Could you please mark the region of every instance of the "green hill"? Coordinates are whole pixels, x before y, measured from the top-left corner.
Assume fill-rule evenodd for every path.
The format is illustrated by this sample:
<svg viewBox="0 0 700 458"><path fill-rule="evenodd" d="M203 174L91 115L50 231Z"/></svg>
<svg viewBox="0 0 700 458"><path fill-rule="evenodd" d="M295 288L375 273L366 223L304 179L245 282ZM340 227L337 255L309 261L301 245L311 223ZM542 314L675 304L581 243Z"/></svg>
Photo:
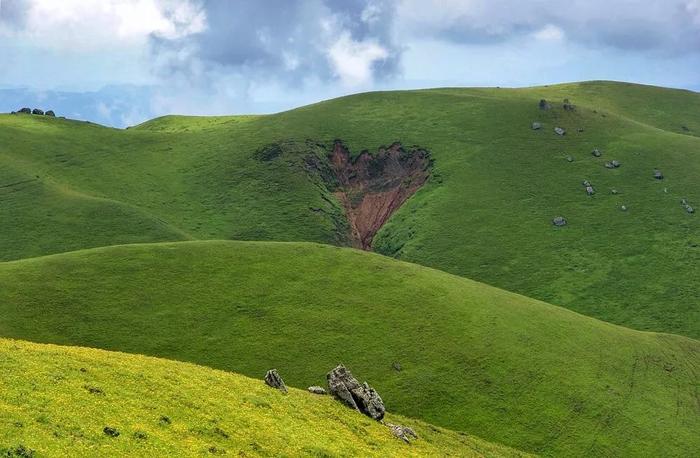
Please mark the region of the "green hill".
<svg viewBox="0 0 700 458"><path fill-rule="evenodd" d="M313 244L209 241L109 247L0 264L0 335L40 342L97 347L187 361L258 377L271 367L279 368L288 384L299 387L323 383L325 372L341 361L379 390L390 411L456 430L467 431L485 439L535 453L563 456L685 456L700 448L698 397L700 342L679 336L633 331L456 276L360 251ZM392 367L396 361L403 367L399 372Z"/></svg>
<svg viewBox="0 0 700 458"><path fill-rule="evenodd" d="M393 437L389 429L345 407L328 396L319 396L293 389L285 395L264 385L261 381L189 364L90 349L31 344L19 341L0 339L0 456L71 456L92 457L119 456L198 456L215 455L256 456L397 456L517 457L525 454L469 436L389 414L385 421L411 426L420 438L407 445ZM104 428L111 428L119 434L115 437L105 433Z"/></svg>
<svg viewBox="0 0 700 458"><path fill-rule="evenodd" d="M700 218L684 211L681 198L700 209L700 94L624 83L591 82L522 89L447 89L371 93L341 98L274 115L201 118L167 116L124 131L74 121L28 116L0 115L0 232L0 259L7 260L120 243L206 239L306 241L348 244L341 208L331 193L304 165L310 151L330 151L334 139L341 139L354 155L397 141L430 149L434 172L426 185L398 211L378 233L373 243L375 251L472 278L611 322L642 330L665 331L700 338L700 315L696 294L700 287ZM269 144L283 144L282 155L262 161L258 152ZM565 228L552 228L551 219L561 214L570 222ZM597 191L592 199L583 192L582 180L590 180ZM541 97L551 101L554 109L542 112L537 106ZM573 112L562 109L561 100L568 97L577 107ZM603 165L614 158L623 166L609 171ZM655 167L664 171L664 181L652 179ZM555 125L568 129L562 138L553 133ZM544 124L539 132L529 129L534 120ZM594 147L604 151L600 159L590 155Z"/></svg>

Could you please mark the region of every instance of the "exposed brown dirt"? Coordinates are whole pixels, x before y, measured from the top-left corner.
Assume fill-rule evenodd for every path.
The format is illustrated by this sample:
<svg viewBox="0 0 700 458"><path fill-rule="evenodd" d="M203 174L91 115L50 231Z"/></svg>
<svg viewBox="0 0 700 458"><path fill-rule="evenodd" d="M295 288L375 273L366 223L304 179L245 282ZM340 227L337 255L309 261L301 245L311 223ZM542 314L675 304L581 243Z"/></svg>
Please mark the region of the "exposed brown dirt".
<svg viewBox="0 0 700 458"><path fill-rule="evenodd" d="M427 151L416 148L407 151L397 142L386 148L381 148L376 154L362 153L353 160L348 150L338 141L329 157L330 165L337 182L337 188L334 193L344 207L350 227L353 245L364 250L371 250L374 236L396 210L424 184L429 176L430 157Z"/></svg>

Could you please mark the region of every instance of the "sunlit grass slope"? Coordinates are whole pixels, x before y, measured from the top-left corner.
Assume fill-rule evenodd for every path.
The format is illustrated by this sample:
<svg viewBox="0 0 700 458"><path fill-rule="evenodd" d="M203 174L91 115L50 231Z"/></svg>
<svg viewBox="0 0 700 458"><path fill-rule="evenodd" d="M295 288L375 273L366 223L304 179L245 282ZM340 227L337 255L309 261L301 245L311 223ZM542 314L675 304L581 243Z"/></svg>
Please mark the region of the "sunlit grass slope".
<svg viewBox="0 0 700 458"><path fill-rule="evenodd" d="M507 448L491 444L469 435L450 431L390 414L385 421L412 426L421 439L407 445L392 436L388 428L345 407L328 396L323 397L293 389L286 396L264 385L262 381L190 364L84 348L43 345L0 339L0 456L21 456L18 451L34 452L36 457L175 456L302 456L319 457L342 456L410 456L513 457L526 455ZM117 430L117 437L104 434L105 427Z"/></svg>
<svg viewBox="0 0 700 458"><path fill-rule="evenodd" d="M365 252L313 244L213 241L112 247L0 264L0 335L36 341L103 348L188 361L258 377L273 366L280 370L289 384L299 387L322 383L326 372L341 361L379 390L389 410L530 452L566 456L685 456L700 448L698 398L700 342L688 338L629 330L452 275ZM400 372L392 367L394 361L403 366Z"/></svg>
<svg viewBox="0 0 700 458"><path fill-rule="evenodd" d="M700 319L696 296L700 286L700 216L687 214L679 202L684 198L700 209L700 94L624 83L591 82L524 89L444 89L363 94L337 99L275 115L201 118L167 116L124 131L73 121L25 116L0 115L0 259L8 260L105 244L193 239L218 239L343 242L334 219L338 206L304 171L301 151L260 162L254 153L269 142L310 140L328 145L336 138L344 139L354 153L396 141L428 147L435 161L434 178L393 217L376 238L375 247L380 252L476 279L609 321L639 329L672 332L700 338ZM554 230L550 220L559 215L568 218L569 226ZM598 193L588 199L580 182L590 179ZM554 109L544 113L537 108L540 97L552 101ZM576 112L564 112L560 102L565 97L578 106ZM613 158L623 163L619 169L609 170L602 165ZM662 182L652 179L653 168L661 168L666 178ZM553 134L554 125L568 129L565 138ZM600 147L604 157L595 160L589 151ZM544 123L541 131L530 130L532 120ZM11 185L31 178L30 183Z"/></svg>

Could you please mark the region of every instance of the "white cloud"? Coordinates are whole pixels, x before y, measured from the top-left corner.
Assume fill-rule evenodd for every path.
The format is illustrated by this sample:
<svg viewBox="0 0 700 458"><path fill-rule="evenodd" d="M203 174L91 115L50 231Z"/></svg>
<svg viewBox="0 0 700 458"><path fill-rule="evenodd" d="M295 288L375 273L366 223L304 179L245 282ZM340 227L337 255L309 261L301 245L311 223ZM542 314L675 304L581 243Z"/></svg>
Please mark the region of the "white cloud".
<svg viewBox="0 0 700 458"><path fill-rule="evenodd" d="M388 58L388 51L374 41L356 41L351 38L349 33L343 32L335 43L330 46L327 55L335 74L339 77L342 84L349 87L353 87L365 85L372 82L372 66L375 62Z"/></svg>
<svg viewBox="0 0 700 458"><path fill-rule="evenodd" d="M551 24L549 24L536 31L533 35L536 39L541 41L556 42L564 40L565 34L561 28Z"/></svg>

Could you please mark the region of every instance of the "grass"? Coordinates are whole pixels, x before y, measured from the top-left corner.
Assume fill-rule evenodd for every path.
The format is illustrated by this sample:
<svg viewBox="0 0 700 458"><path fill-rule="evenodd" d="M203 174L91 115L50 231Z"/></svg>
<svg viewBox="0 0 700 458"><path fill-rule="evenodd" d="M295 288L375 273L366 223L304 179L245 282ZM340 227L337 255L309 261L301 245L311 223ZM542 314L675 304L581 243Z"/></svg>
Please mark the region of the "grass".
<svg viewBox="0 0 700 458"><path fill-rule="evenodd" d="M329 396L320 396L293 389L286 395L268 387L260 380L184 363L84 348L41 345L0 338L0 372L4 375L0 389L0 456L77 456L86 457L127 456L292 456L328 457L335 456L393 456L517 457L525 454L469 436L391 414L386 418L387 422L410 425L420 437L408 446L394 437L388 428L343 406ZM118 436L107 436L104 428L111 428Z"/></svg>
<svg viewBox="0 0 700 458"><path fill-rule="evenodd" d="M613 82L590 82L523 89L447 89L369 93L337 99L270 116L160 118L128 130L115 130L73 121L26 116L0 115L0 232L0 259L9 260L118 243L211 239L306 241L341 244L348 238L339 233L338 205L303 168L303 149L292 148L274 160L262 161L256 153L265 145L277 142L301 146L309 139L329 146L335 138L343 139L355 154L397 141L430 148L436 171L428 185L408 201L380 232L374 245L379 252L484 282L635 329L677 333L700 338L700 311L697 306L697 292L700 287L700 218L686 213L679 202L683 197L699 209L700 94L690 92ZM552 227L551 218L565 215L570 225L559 230ZM588 199L580 183L590 179L598 192ZM537 102L543 97L553 102L555 109L541 113ZM568 98L579 108L573 113L561 110L561 99ZM606 170L602 163L615 158L623 163L619 169ZM652 179L652 170L659 167L667 177L662 183ZM551 131L556 124L566 128L569 134L560 138ZM595 159L589 153L594 148L603 149L603 158ZM534 120L544 123L541 132L528 128ZM6 185L29 178L32 182L17 186Z"/></svg>
<svg viewBox="0 0 700 458"><path fill-rule="evenodd" d="M178 359L259 378L268 368L277 367L289 385L302 388L323 383L325 372L341 361L378 389L390 411L537 454L565 456L688 456L700 448L698 403L700 342L684 337L635 331L592 319L570 311L449 274L370 253L315 244L207 241L109 247L0 264L0 336L50 343L85 346ZM108 377L89 383L102 387ZM403 366L399 373L391 366L395 361Z"/></svg>

